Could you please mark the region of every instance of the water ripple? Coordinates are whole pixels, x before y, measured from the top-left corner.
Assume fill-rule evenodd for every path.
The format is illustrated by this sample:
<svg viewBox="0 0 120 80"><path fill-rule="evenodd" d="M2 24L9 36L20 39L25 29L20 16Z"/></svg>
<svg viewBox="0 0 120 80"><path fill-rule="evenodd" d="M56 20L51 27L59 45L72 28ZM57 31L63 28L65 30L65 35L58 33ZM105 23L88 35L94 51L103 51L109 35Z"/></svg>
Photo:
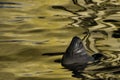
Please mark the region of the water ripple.
<svg viewBox="0 0 120 80"><path fill-rule="evenodd" d="M13 2L0 2L0 8L21 8L22 3L21 5L21 3Z"/></svg>

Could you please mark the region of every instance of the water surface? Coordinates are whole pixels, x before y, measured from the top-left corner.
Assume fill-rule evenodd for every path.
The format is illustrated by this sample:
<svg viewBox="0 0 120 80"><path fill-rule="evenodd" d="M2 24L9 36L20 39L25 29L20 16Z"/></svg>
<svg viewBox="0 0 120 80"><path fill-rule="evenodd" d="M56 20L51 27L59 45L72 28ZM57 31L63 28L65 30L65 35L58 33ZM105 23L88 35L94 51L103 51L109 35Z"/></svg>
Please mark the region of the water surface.
<svg viewBox="0 0 120 80"><path fill-rule="evenodd" d="M86 4L83 0L78 0L79 5L74 4L71 0L34 0L28 0L30 1L22 0L16 0L18 1L10 0L0 0L0 80L8 80L6 79L13 80L89 80L98 79L105 80L112 79L119 80L120 78L120 21L120 0L93 0L93 3L90 2ZM60 60L65 51L69 44L73 36L79 36L83 41L84 45L86 49L90 55L100 52L107 57L103 58L99 64L93 65L89 65L85 70L81 77L77 78L73 76L72 72L68 70L63 68L60 63Z"/></svg>

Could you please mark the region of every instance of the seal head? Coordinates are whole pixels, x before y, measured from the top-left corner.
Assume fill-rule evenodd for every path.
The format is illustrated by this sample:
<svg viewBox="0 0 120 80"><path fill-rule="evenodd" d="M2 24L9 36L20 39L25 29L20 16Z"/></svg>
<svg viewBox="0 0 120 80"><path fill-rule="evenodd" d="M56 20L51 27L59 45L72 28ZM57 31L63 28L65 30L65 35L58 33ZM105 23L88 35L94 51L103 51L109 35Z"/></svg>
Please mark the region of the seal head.
<svg viewBox="0 0 120 80"><path fill-rule="evenodd" d="M68 48L67 49L65 54L63 55L61 63L62 65L63 66L71 70L79 70L77 69L81 70L79 69L84 69L87 65L89 61L94 61L94 58L93 57L88 55L83 45L82 41L79 37L75 36L75 38L74 36Z"/></svg>

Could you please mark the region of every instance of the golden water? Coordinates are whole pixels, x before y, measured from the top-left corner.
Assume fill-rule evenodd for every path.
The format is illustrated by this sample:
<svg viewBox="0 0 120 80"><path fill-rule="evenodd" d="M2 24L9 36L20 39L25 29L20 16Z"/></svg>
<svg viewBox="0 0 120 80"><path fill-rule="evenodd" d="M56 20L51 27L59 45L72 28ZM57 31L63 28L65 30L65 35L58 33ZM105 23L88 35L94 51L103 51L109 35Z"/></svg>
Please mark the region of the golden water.
<svg viewBox="0 0 120 80"><path fill-rule="evenodd" d="M78 0L80 6L73 4L72 0L15 0L0 0L0 80L83 80L88 80L99 79L108 80L120 80L120 0L93 0L97 4L85 4L84 0ZM73 77L72 72L67 70L62 67L59 60L61 59L62 55L65 51L71 40L73 36L78 36L82 39L86 49L90 55L100 52L107 57L103 58L99 64L93 65L89 65L84 71L83 76L85 77L77 78Z"/></svg>

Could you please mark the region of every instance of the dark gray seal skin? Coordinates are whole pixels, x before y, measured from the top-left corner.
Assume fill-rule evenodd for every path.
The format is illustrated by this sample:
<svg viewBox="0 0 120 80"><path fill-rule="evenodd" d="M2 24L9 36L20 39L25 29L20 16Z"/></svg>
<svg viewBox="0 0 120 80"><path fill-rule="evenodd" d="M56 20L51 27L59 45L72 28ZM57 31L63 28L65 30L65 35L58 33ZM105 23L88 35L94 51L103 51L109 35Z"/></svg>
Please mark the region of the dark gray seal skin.
<svg viewBox="0 0 120 80"><path fill-rule="evenodd" d="M97 59L101 59L99 58L103 56L100 54L95 54L91 56L87 54L87 53L84 47L81 39L76 36L74 37L73 38L69 46L66 51L66 53L64 53L61 61L62 66L63 66L68 69L74 71L80 70L84 70L84 69L88 64L89 62L93 62L97 60Z"/></svg>

